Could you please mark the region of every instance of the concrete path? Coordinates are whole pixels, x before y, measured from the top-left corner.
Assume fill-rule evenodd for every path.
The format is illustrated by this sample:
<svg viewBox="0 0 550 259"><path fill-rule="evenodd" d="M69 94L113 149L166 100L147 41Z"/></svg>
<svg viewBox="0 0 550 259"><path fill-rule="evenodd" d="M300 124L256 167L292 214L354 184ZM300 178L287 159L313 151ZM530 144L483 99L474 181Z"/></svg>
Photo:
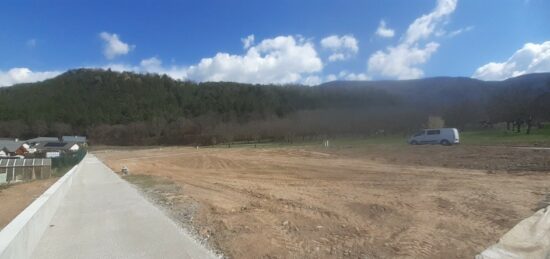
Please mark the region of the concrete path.
<svg viewBox="0 0 550 259"><path fill-rule="evenodd" d="M88 155L84 160L74 178L73 183L61 204L48 228L33 253L32 258L158 258L214 258L213 254L201 246L183 231L170 219L140 195L138 191L114 173L93 155Z"/></svg>

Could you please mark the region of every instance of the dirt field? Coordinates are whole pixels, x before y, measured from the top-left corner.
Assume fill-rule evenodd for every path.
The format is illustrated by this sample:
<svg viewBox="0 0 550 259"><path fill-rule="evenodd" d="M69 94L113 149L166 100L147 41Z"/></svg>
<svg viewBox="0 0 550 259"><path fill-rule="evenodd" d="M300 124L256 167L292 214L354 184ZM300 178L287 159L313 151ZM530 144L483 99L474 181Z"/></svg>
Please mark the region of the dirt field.
<svg viewBox="0 0 550 259"><path fill-rule="evenodd" d="M197 150L192 148L174 148L131 150L116 150L96 152L112 169L119 170L124 165L129 166L132 176L126 178L136 184L175 218L191 228L228 258L470 258L498 240L502 235L522 219L530 216L550 192L550 175L547 169L550 153L510 149L473 148L463 147L400 147L389 150L368 148L364 149L274 148L206 148Z"/></svg>
<svg viewBox="0 0 550 259"><path fill-rule="evenodd" d="M0 186L0 199L1 203L0 208L0 229L4 228L7 224L21 212L55 182L59 178L51 178L49 179L39 180L7 186Z"/></svg>

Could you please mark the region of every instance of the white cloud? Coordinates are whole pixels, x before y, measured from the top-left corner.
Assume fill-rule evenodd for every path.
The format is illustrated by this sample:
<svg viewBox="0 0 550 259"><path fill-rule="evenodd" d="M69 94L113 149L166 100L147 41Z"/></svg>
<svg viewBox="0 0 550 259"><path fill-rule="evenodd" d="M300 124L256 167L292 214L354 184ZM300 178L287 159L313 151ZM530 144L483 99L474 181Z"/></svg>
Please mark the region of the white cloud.
<svg viewBox="0 0 550 259"><path fill-rule="evenodd" d="M327 81L342 80L370 80L369 76L363 73L349 73L345 71L335 74L324 76L320 73L323 68L323 63L319 57L312 43L300 37L296 38L292 36L281 36L264 40L256 44L251 43L246 49L245 39L252 39L248 37L242 40L246 50L243 55L237 55L225 53L217 53L214 57L204 58L197 64L189 66L165 66L158 57L143 59L137 66L113 63L102 67L116 71L130 71L138 73L152 73L165 74L175 79L201 81L231 81L235 82L268 84L273 83L279 84L296 83L307 85L317 85ZM343 43L338 36L340 46L347 44L347 48L354 49L353 44ZM338 46L337 43L329 46Z"/></svg>
<svg viewBox="0 0 550 259"><path fill-rule="evenodd" d="M476 70L473 76L475 78L486 80L502 80L508 78L530 73L550 72L550 41L547 41L540 44L532 43L526 43L522 48L518 50L505 62L491 62L480 67Z"/></svg>
<svg viewBox="0 0 550 259"><path fill-rule="evenodd" d="M401 44L395 47L388 47L386 51L378 51L370 57L368 63L369 73L376 73L384 76L393 77L400 79L411 79L423 77L423 71L416 66L426 63L430 56L437 51L439 44L431 41L422 48L415 46L410 46L406 44Z"/></svg>
<svg viewBox="0 0 550 259"><path fill-rule="evenodd" d="M470 26L463 28L452 31L449 34L448 32L448 37L452 37L451 38L459 35L463 33L468 32L474 29L474 27L473 26Z"/></svg>
<svg viewBox="0 0 550 259"><path fill-rule="evenodd" d="M338 77L337 76L333 74L329 74L326 78L326 81L333 81L338 80Z"/></svg>
<svg viewBox="0 0 550 259"><path fill-rule="evenodd" d="M138 66L113 63L103 67L118 71L131 71L141 73L151 73L166 74L175 79L201 81L229 81L247 83L276 83L280 84L293 83L315 84L321 81L317 74L322 70L323 64L316 51L313 44L301 38L296 39L292 36L281 36L264 40L258 44L249 46L246 52L242 55L236 55L225 53L217 53L214 57L202 58L198 64L185 67L176 66L166 67L162 65L162 61L156 57L142 60Z"/></svg>
<svg viewBox="0 0 550 259"><path fill-rule="evenodd" d="M329 59L329 61L333 62L338 61L342 61L347 59L347 56L342 53L333 53L335 54L331 54L328 59Z"/></svg>
<svg viewBox="0 0 550 259"><path fill-rule="evenodd" d="M243 48L246 49L250 48L254 43L255 39L255 37L254 35L250 35L245 38L241 39L241 40L243 44Z"/></svg>
<svg viewBox="0 0 550 259"><path fill-rule="evenodd" d="M453 13L456 8L457 0L438 0L436 8L431 13L423 15L415 20L409 27L397 46L390 46L384 50L377 51L368 59L368 74L400 79L412 79L421 77L425 74L418 66L427 62L433 54L437 51L439 44L433 41L423 44L420 42L428 39L437 33L437 29L446 23L449 15Z"/></svg>
<svg viewBox="0 0 550 259"><path fill-rule="evenodd" d="M414 21L409 27L406 33L404 42L408 44L413 44L421 40L426 39L432 36L437 27L441 25L446 20L449 15L453 13L456 8L457 0L438 0L436 8L430 13L422 16Z"/></svg>
<svg viewBox="0 0 550 259"><path fill-rule="evenodd" d="M43 80L54 77L60 74L60 71L50 71L34 72L28 68L13 68L7 71L0 71L0 87L9 86L16 84L23 83L29 83Z"/></svg>
<svg viewBox="0 0 550 259"><path fill-rule="evenodd" d="M301 83L304 85L312 86L317 85L318 85L324 82L322 78L321 77L316 75L312 75L305 78Z"/></svg>
<svg viewBox="0 0 550 259"><path fill-rule="evenodd" d="M134 45L130 45L124 42L122 42L117 34L111 34L107 32L101 32L99 35L102 40L104 40L104 44L105 43L103 52L104 56L108 59L113 59L117 56L122 55L126 55L136 47Z"/></svg>
<svg viewBox="0 0 550 259"><path fill-rule="evenodd" d="M217 53L214 57L204 58L197 64L186 68L187 79L199 81L230 81L248 83L294 83L301 82L305 76L321 71L323 67L323 63L318 56L313 44L301 38L296 39L292 36L280 36L273 38L264 40L258 44L250 46L244 55L236 55L225 53Z"/></svg>
<svg viewBox="0 0 550 259"><path fill-rule="evenodd" d="M322 82L327 82L339 80L364 81L372 79L367 75L363 73L350 73L344 70L337 74L330 74L326 76Z"/></svg>
<svg viewBox="0 0 550 259"><path fill-rule="evenodd" d="M140 61L139 65L132 65L117 63L111 63L101 67L103 69L110 69L114 71L121 72L126 72L124 71L139 73L146 73L165 74L169 76L174 79L181 80L185 80L187 76L186 68L177 66L165 67L163 65L162 60L156 57L151 57Z"/></svg>
<svg viewBox="0 0 550 259"><path fill-rule="evenodd" d="M350 80L357 81L362 80L362 81L366 80L370 80L370 77L363 73L357 73L359 74L352 73L347 74L343 75L343 78L346 80Z"/></svg>
<svg viewBox="0 0 550 259"><path fill-rule="evenodd" d="M156 57L150 57L152 58L145 59L140 62L140 66L148 72L153 72L156 70L162 70L162 61Z"/></svg>
<svg viewBox="0 0 550 259"><path fill-rule="evenodd" d="M376 32L376 36L377 35L384 38L390 38L394 37L395 33L395 32L393 29L389 28L386 27L386 24L384 20L381 20L378 28Z"/></svg>
<svg viewBox="0 0 550 259"><path fill-rule="evenodd" d="M333 62L335 61L339 61L348 59L358 53L359 49L357 40L354 36L350 35L339 36L337 35L331 35L321 40L321 46L324 48L329 50L333 52L329 57L329 61Z"/></svg>
<svg viewBox="0 0 550 259"><path fill-rule="evenodd" d="M333 51L348 50L352 52L358 52L358 43L356 39L351 35L345 35L340 37L337 35L331 35L321 40L321 46L325 48L333 50Z"/></svg>

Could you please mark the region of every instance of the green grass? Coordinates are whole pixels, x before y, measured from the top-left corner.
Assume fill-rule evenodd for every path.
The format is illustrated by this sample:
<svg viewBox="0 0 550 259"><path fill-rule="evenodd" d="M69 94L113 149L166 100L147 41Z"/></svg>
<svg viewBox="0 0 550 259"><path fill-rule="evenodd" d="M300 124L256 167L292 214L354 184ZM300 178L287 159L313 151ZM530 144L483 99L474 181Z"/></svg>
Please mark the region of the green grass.
<svg viewBox="0 0 550 259"><path fill-rule="evenodd" d="M527 135L524 128L521 133L514 132L503 129L492 129L472 131L465 131L460 133L461 145L495 145L518 146L546 146L550 147L550 124L546 124L543 129L533 128L531 134ZM330 139L330 147L335 148L367 147L371 145L380 145L403 146L407 145L408 135L390 135L388 136L354 137L339 137ZM230 144L231 148L272 148L295 147L323 147L323 139L314 140L296 141L291 143L284 141L263 141L259 143L247 142L235 142ZM224 148L229 148L228 143L215 145L209 147Z"/></svg>
<svg viewBox="0 0 550 259"><path fill-rule="evenodd" d="M527 135L524 129L522 132L518 133L501 129L494 129L478 131L461 132L461 143L465 145L516 145L539 146L550 146L550 125L545 125L544 129L532 129L531 134Z"/></svg>
<svg viewBox="0 0 550 259"><path fill-rule="evenodd" d="M321 145L321 141L312 141L308 140L304 141L295 141L291 143L290 142L282 141L263 140L259 142L250 142L246 141L226 143L222 143L214 145L208 146L206 147L223 148L272 148L283 147L300 146Z"/></svg>
<svg viewBox="0 0 550 259"><path fill-rule="evenodd" d="M362 137L348 137L330 138L329 143L330 147L353 147L384 144L395 145L406 145L407 137L403 135L399 136L392 135L394 136L384 136ZM230 145L231 148L274 148L297 147L324 147L324 140L320 139L315 140L296 140L291 143L286 141L263 141L259 143L247 142L235 142ZM208 147L223 148L230 148L228 143L214 145Z"/></svg>
<svg viewBox="0 0 550 259"><path fill-rule="evenodd" d="M375 136L359 138L338 138L330 140L330 146L335 147L350 147L359 146L380 145L394 145L398 146L403 145L407 145L407 141L409 137L404 135L390 135L388 136Z"/></svg>

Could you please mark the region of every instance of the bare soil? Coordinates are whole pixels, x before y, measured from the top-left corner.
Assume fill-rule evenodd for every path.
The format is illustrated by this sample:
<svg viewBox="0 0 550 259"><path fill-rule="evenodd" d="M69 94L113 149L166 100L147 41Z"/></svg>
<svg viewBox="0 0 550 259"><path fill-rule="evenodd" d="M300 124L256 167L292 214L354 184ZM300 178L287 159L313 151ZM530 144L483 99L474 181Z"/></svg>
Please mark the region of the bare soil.
<svg viewBox="0 0 550 259"><path fill-rule="evenodd" d="M524 218L530 216L550 192L550 176L548 168L543 166L550 153L538 153L527 150L457 147L427 147L365 148L360 149L278 148L263 149L257 148L164 148L132 150L108 150L95 153L115 171L127 165L131 174L127 179L137 184L175 218L190 228L229 258L470 258L497 241L499 237ZM531 167L517 164L532 163Z"/></svg>
<svg viewBox="0 0 550 259"><path fill-rule="evenodd" d="M7 185L0 186L0 199L1 203L0 208L0 229L4 228L13 219L29 205L52 185L58 178L48 178L50 179L37 180L30 182Z"/></svg>
<svg viewBox="0 0 550 259"><path fill-rule="evenodd" d="M490 170L502 171L512 173L518 173L534 171L539 171L546 172L550 171L550 149L542 149L534 147L479 146L470 145L454 146L428 145L417 146L407 145L382 145L366 145L357 147L349 146L339 146L324 150L323 152L358 158L366 158L387 163L426 166L432 166L452 168Z"/></svg>

